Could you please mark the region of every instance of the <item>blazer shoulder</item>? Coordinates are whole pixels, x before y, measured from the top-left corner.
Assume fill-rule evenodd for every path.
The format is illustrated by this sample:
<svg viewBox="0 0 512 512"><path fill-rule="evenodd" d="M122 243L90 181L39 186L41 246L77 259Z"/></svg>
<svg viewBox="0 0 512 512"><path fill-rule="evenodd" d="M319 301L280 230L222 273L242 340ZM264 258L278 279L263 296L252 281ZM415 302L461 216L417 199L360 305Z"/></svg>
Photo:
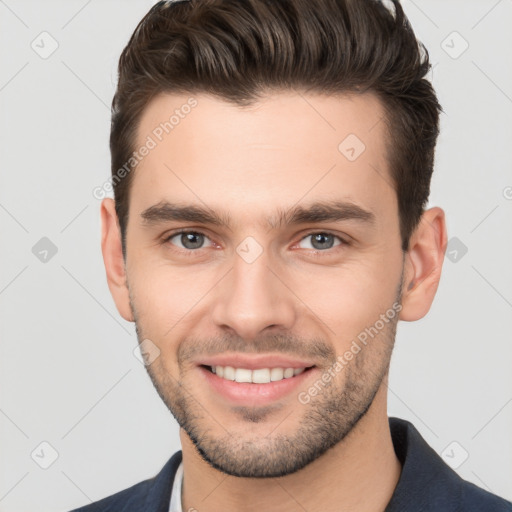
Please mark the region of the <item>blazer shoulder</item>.
<svg viewBox="0 0 512 512"><path fill-rule="evenodd" d="M85 506L72 510L71 512L116 512L132 510L136 510L136 507L142 507L149 493L153 479L148 479L100 500Z"/></svg>
<svg viewBox="0 0 512 512"><path fill-rule="evenodd" d="M461 501L462 505L459 512L480 512L484 510L487 512L512 512L512 502L506 500L481 488L470 482L464 480L464 481L461 491Z"/></svg>
<svg viewBox="0 0 512 512"><path fill-rule="evenodd" d="M161 510L161 504L167 502L167 508L169 502L173 482L176 471L182 459L182 452L178 451L170 458L160 472L155 476L93 503L74 509L69 512L129 512L147 510L153 510L157 511Z"/></svg>

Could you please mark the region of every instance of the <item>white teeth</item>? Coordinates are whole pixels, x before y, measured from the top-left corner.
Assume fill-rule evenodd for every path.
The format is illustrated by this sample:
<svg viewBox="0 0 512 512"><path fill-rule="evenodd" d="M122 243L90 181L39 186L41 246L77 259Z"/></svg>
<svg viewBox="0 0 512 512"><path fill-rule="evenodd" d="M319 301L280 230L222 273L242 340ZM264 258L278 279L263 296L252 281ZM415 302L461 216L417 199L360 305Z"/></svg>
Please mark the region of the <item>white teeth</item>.
<svg viewBox="0 0 512 512"><path fill-rule="evenodd" d="M304 372L305 368L262 368L253 370L241 368L234 368L230 366L213 366L211 368L212 372L218 376L227 380L243 383L254 383L263 384L278 381L298 375Z"/></svg>
<svg viewBox="0 0 512 512"><path fill-rule="evenodd" d="M252 371L247 369L245 369L237 368L235 372L235 381L238 382L251 382L252 380Z"/></svg>
<svg viewBox="0 0 512 512"><path fill-rule="evenodd" d="M284 375L284 370L281 368L272 368L270 371L270 377L271 381L278 381L283 379Z"/></svg>
<svg viewBox="0 0 512 512"><path fill-rule="evenodd" d="M294 369L292 368L286 368L284 371L284 378L288 378L293 377Z"/></svg>
<svg viewBox="0 0 512 512"><path fill-rule="evenodd" d="M223 378L233 381L235 380L235 370L233 367L227 366L225 367L224 368L224 373ZM219 367L220 366L215 367L218 369Z"/></svg>
<svg viewBox="0 0 512 512"><path fill-rule="evenodd" d="M258 369L252 371L252 382L255 383L267 383L271 381L270 376L270 370L268 369Z"/></svg>

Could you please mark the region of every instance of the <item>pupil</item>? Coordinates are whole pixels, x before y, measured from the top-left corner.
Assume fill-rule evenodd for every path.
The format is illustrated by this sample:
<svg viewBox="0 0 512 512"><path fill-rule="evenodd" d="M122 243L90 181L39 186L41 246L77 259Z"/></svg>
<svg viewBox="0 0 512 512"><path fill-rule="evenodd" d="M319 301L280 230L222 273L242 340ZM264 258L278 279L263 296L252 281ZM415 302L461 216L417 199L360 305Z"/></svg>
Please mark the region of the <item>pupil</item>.
<svg viewBox="0 0 512 512"><path fill-rule="evenodd" d="M313 243L312 245L316 248L320 249L331 248L332 246L333 241L333 237L331 235L319 233L313 236ZM318 248L317 245L317 241L320 245ZM327 240L327 244L325 245L321 245L326 243L326 239Z"/></svg>
<svg viewBox="0 0 512 512"><path fill-rule="evenodd" d="M202 235L198 233L184 233L186 234L182 234L181 240L184 247L185 247L189 249L194 249L200 247L202 244Z"/></svg>

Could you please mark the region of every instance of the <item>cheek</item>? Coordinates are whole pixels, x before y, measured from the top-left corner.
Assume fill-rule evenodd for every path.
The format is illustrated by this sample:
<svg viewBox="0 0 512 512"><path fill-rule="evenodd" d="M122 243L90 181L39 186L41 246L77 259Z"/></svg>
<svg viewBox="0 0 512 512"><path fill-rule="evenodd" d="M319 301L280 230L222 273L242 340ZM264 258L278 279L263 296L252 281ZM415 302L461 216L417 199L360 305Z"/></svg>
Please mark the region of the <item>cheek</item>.
<svg viewBox="0 0 512 512"><path fill-rule="evenodd" d="M369 325L373 325L392 305L395 301L400 274L400 267L395 263L388 262L388 270L384 273L379 262L383 258L375 258L375 261L361 260L345 264L337 268L319 267L308 273L307 279L296 279L293 288L306 306L307 315L315 322L321 321L326 326L329 336L334 336L341 340L343 344L347 344Z"/></svg>
<svg viewBox="0 0 512 512"><path fill-rule="evenodd" d="M215 282L212 275L212 271L201 271L191 268L171 266L167 264L148 263L132 268L132 274L129 280L132 298L138 318L148 337L152 336L161 341L171 338L186 326L188 318L192 317L196 308L200 307L201 300L205 297Z"/></svg>

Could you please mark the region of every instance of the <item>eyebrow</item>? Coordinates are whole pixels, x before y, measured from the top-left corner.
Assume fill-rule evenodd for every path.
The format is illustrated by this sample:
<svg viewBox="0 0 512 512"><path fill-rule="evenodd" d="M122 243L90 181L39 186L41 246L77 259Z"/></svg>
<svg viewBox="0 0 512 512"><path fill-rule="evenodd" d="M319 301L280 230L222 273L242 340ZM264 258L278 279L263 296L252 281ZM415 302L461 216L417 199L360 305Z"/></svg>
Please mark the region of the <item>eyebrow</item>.
<svg viewBox="0 0 512 512"><path fill-rule="evenodd" d="M375 225L376 221L375 214L354 203L346 201L329 201L327 202L315 202L306 206L294 206L286 210L278 209L275 214L264 219L267 225L272 229L288 225L294 225L310 223L331 222L354 220L369 225ZM223 211L217 212L209 208L197 205L186 205L171 203L167 201L162 201L142 211L141 216L145 225L153 225L173 221L181 221L212 225L231 229L231 218L228 212Z"/></svg>

